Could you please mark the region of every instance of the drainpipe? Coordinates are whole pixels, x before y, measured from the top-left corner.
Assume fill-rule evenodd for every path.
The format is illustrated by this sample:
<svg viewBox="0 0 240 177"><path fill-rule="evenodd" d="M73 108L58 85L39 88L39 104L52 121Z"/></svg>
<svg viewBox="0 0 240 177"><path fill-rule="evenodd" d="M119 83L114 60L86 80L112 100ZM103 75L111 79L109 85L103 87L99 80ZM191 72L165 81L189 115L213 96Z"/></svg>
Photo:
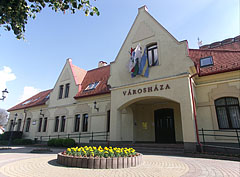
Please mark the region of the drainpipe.
<svg viewBox="0 0 240 177"><path fill-rule="evenodd" d="M189 79L190 89L191 93L191 97L193 105L194 118L195 128L197 140L197 142L200 147L200 151L203 152L202 145L199 138L198 127L197 123L196 110L196 106L193 93L192 82L192 78L196 76L198 74L196 73L192 75L191 75Z"/></svg>

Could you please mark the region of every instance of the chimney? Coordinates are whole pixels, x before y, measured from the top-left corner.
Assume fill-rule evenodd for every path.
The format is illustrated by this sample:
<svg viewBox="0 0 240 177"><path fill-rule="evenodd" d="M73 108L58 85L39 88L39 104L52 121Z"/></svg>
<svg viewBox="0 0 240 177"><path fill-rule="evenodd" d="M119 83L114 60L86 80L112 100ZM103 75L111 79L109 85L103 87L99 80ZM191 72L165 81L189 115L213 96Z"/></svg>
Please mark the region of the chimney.
<svg viewBox="0 0 240 177"><path fill-rule="evenodd" d="M107 62L101 61L99 61L98 66L98 68L102 67L107 65Z"/></svg>

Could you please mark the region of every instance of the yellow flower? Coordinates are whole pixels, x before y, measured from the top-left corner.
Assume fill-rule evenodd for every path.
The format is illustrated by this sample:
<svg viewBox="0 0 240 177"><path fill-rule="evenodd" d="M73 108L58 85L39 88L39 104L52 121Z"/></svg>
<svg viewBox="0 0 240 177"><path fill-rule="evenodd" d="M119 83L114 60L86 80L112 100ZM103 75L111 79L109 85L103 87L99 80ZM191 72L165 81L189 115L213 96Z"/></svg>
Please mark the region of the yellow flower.
<svg viewBox="0 0 240 177"><path fill-rule="evenodd" d="M69 148L67 148L67 151L70 152L72 150Z"/></svg>
<svg viewBox="0 0 240 177"><path fill-rule="evenodd" d="M108 151L103 152L106 154L108 154Z"/></svg>

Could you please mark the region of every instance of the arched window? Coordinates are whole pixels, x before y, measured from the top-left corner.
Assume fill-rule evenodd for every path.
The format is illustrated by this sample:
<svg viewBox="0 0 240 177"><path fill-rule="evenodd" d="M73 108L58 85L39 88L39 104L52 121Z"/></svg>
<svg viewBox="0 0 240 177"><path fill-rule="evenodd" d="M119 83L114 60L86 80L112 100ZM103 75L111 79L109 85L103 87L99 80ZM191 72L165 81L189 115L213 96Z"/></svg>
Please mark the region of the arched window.
<svg viewBox="0 0 240 177"><path fill-rule="evenodd" d="M218 120L218 124L220 129L239 129L240 127L240 120L239 107L239 103L238 98L230 97L224 97L216 100L215 101L215 106Z"/></svg>
<svg viewBox="0 0 240 177"><path fill-rule="evenodd" d="M26 127L25 132L29 132L31 122L31 118L27 118L26 125Z"/></svg>

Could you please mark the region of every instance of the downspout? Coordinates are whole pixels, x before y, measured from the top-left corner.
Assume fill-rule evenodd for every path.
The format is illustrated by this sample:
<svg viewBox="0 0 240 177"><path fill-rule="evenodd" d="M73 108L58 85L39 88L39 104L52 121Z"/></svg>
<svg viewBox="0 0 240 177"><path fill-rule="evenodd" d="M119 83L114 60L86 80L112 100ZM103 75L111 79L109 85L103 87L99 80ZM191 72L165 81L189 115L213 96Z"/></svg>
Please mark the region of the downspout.
<svg viewBox="0 0 240 177"><path fill-rule="evenodd" d="M197 142L200 147L201 152L203 152L202 145L199 138L198 128L197 121L196 110L196 106L193 93L192 82L192 78L196 76L198 74L196 73L192 75L191 75L189 79L190 89L191 93L191 97L193 105L194 118L195 128L197 140Z"/></svg>

